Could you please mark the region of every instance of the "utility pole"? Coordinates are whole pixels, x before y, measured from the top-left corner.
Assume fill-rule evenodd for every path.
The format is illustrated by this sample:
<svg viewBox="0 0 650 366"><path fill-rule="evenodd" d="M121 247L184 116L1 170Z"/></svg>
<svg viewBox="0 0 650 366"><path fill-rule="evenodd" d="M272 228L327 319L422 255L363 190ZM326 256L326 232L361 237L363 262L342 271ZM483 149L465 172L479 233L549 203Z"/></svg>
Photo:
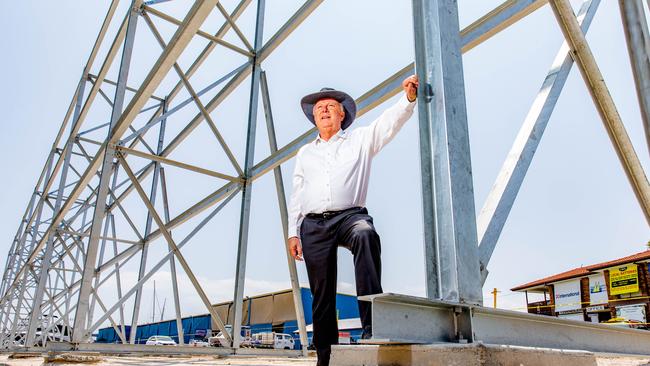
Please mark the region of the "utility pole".
<svg viewBox="0 0 650 366"><path fill-rule="evenodd" d="M156 284L154 280L153 286L153 290L152 307L152 323L156 322L155 321L156 299Z"/></svg>
<svg viewBox="0 0 650 366"><path fill-rule="evenodd" d="M493 295L493 308L497 309L497 293L501 292L496 289L498 288L494 288L492 292L491 292Z"/></svg>

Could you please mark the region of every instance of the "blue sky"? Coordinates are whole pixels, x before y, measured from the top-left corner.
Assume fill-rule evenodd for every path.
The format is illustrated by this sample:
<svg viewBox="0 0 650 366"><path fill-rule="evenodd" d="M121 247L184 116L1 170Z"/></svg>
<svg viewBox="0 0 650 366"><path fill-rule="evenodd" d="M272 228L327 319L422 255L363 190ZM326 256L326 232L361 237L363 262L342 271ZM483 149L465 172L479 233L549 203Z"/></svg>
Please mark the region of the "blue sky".
<svg viewBox="0 0 650 366"><path fill-rule="evenodd" d="M574 67L563 91L492 258L489 277L483 291L489 305L494 286L501 291L500 307L514 309L524 306L523 296L509 292L508 288L561 271L642 251L650 238L647 225L578 70ZM91 49L109 2L66 1L62 2L23 1L19 7L9 2L0 3L0 28L6 36L0 39L1 58L0 121L0 169L5 172L0 188L0 263L5 263L6 254ZM414 59L410 1L325 1L263 64L268 76L279 145L283 146L310 127L297 105L301 96L325 86L336 87L358 97ZM546 6L463 56L465 76L476 207L478 214L523 120L563 40L550 8ZM375 159L367 204L382 238L385 291L423 295L424 289L416 117L411 119L393 142ZM616 1L602 1L587 37L644 168L650 165ZM273 180L270 174L254 184L246 289L248 295L289 287ZM214 303L231 299L240 200L238 196L183 251ZM241 163L244 155L246 108L250 82L246 80L212 116ZM233 170L206 127L202 126L170 157L231 174ZM218 186L219 182L169 168L169 180L172 217ZM137 87L160 51L143 21L139 22L130 85ZM223 58L212 58L191 81L198 90L243 62L225 51ZM268 1L265 36L266 40L299 5L299 1ZM479 2L459 1L462 28L499 4L492 0ZM352 293L354 281L350 254L341 248L339 260L340 290ZM205 313L184 275L180 274L183 314ZM259 118L255 161L260 161L269 153L264 125ZM191 105L169 121L169 137L197 112ZM167 269L155 277L160 295L171 301ZM178 61L184 69L205 42L194 41ZM239 24L251 40L254 6L250 6ZM99 101L87 120L96 124L106 118L107 107ZM159 7L181 18L187 3L177 0ZM366 125L396 99L392 99L356 121L354 125ZM166 252L161 240L151 244L151 263ZM136 198L128 202L141 223L144 211ZM292 160L283 165L286 189L289 195ZM136 267L125 268L124 282L135 281ZM162 95L177 78L170 74L157 94ZM170 35L173 28L154 18L164 35ZM303 263L298 264L301 283L308 283ZM119 7L116 18L124 16L127 1ZM142 317L150 313L150 304L143 304ZM189 227L173 231L181 239ZM210 17L204 28L211 31L215 24ZM232 9L234 1L224 1L225 8ZM225 38L236 44L233 32ZM115 80L116 65L108 75ZM144 289L151 294L152 283Z"/></svg>

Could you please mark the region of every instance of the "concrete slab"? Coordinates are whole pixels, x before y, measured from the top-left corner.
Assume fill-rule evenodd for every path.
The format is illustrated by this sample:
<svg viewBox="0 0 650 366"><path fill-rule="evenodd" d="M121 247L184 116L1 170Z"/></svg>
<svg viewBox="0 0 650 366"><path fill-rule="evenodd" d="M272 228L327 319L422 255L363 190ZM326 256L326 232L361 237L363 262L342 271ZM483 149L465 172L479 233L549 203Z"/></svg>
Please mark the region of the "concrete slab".
<svg viewBox="0 0 650 366"><path fill-rule="evenodd" d="M210 355L185 357L181 358L157 355L153 356L132 355L116 356L114 353L109 355L102 355L102 360L92 365L97 366L213 366L315 366L316 362L315 357L297 357L251 356L234 355L226 356ZM68 363L53 363L43 362L43 357L20 359L8 359L8 355L0 353L0 366L49 366L72 365Z"/></svg>
<svg viewBox="0 0 650 366"><path fill-rule="evenodd" d="M333 348L331 366L481 366L624 366L650 366L650 356L623 355L582 351L491 345L484 345L480 343L473 344L446 344L412 345L340 345Z"/></svg>
<svg viewBox="0 0 650 366"><path fill-rule="evenodd" d="M564 350L473 344L466 345L454 344L437 344L435 345L404 345L378 346L374 345L354 346L335 346L333 353L332 366L350 365L359 366L399 366L403 365L448 366L550 366L650 366L650 356L639 356ZM167 355L144 356L140 354L134 354L119 356L112 354L101 354L101 361L93 365L100 366L224 366L314 366L316 362L315 357L295 357L240 355L209 355L185 357L171 357ZM9 359L9 353L0 353L0 366L42 366L50 363L43 363L43 356L19 359Z"/></svg>

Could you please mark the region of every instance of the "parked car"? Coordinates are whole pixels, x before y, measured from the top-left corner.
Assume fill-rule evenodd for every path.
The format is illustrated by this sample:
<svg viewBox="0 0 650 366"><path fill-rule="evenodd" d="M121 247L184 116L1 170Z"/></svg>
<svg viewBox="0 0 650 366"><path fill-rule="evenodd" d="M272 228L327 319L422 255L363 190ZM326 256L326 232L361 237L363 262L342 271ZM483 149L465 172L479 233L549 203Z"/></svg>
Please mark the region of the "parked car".
<svg viewBox="0 0 650 366"><path fill-rule="evenodd" d="M191 339L189 342L189 346L198 347L209 347L210 345L206 340L202 339Z"/></svg>
<svg viewBox="0 0 650 366"><path fill-rule="evenodd" d="M149 337L145 344L147 345L157 345L170 346L174 346L178 344L169 336L163 336L158 335Z"/></svg>
<svg viewBox="0 0 650 366"><path fill-rule="evenodd" d="M633 320L629 320L621 317L616 317L601 323L602 324L613 326L628 328L641 329L647 329L647 325L643 323L638 321Z"/></svg>
<svg viewBox="0 0 650 366"><path fill-rule="evenodd" d="M286 349L294 349L295 343L293 337L289 334L270 332L264 332L260 333L257 333L252 336L251 343L253 347L263 348Z"/></svg>

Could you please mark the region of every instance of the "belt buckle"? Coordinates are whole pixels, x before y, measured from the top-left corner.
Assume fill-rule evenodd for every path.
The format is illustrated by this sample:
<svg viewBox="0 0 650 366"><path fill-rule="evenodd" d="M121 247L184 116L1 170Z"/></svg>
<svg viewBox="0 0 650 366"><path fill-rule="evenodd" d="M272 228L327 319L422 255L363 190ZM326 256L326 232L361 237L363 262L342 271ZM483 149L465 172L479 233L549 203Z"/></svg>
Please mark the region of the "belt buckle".
<svg viewBox="0 0 650 366"><path fill-rule="evenodd" d="M330 218L336 215L335 214L334 212L326 211L322 213L324 219L328 220Z"/></svg>

